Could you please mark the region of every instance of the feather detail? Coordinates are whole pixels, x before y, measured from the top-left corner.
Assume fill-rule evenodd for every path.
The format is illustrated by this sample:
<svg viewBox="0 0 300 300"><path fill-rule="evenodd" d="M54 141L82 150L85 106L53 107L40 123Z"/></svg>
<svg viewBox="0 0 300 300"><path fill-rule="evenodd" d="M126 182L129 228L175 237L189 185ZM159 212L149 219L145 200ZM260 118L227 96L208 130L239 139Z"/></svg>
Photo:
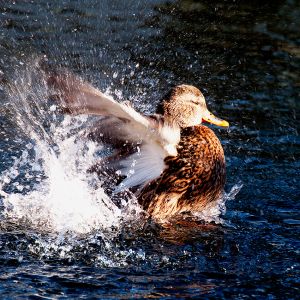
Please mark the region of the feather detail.
<svg viewBox="0 0 300 300"><path fill-rule="evenodd" d="M95 140L102 140L115 146L117 145L121 148L127 143L135 144L139 146L139 151L130 155L114 165L119 164L121 172L127 177L117 190L124 188L139 186L143 186L147 183L160 176L165 168L164 159L168 156L177 156L177 146L180 140L180 128L174 124L168 124L160 115L149 116L145 116L136 111L127 101L120 103L116 101L74 75L70 73L65 74L53 75L48 81L50 86L58 93L58 97L64 110L74 114L89 114L102 116L97 128L91 134Z"/></svg>
<svg viewBox="0 0 300 300"><path fill-rule="evenodd" d="M138 151L120 162L121 166L121 172L128 177L121 183L120 188L128 188L138 186L141 188L149 182L159 177L166 167L164 160L168 156L177 156L177 151L176 147L180 140L180 132L178 128L173 128L167 125L161 124L158 130L160 135L163 140L169 142L164 144L161 141L149 140L144 139Z"/></svg>
<svg viewBox="0 0 300 300"><path fill-rule="evenodd" d="M122 173L128 177L117 187L116 191L121 191L121 190L137 186L142 187L147 183L160 176L164 169L165 169L165 165L164 161L165 153L162 148L158 145L152 144L145 144L138 148L141 149L120 162L121 167L120 169Z"/></svg>

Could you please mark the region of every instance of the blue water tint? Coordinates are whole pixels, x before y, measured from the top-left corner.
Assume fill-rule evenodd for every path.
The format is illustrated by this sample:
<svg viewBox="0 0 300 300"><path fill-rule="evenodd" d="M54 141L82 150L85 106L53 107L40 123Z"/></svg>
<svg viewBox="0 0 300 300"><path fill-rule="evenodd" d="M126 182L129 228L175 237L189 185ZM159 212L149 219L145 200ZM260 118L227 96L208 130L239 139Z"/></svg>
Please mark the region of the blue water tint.
<svg viewBox="0 0 300 300"><path fill-rule="evenodd" d="M299 135L300 71L300 5L294 0L270 1L174 1L155 0L147 1L101 1L95 0L73 1L27 1L1 1L0 10L0 191L0 294L3 299L81 298L120 299L136 298L181 299L297 299L299 294L299 206L300 140ZM98 154L109 150L82 141L79 134L95 120L83 118L64 118L54 110L49 112L43 76L36 62L46 55L50 65L67 67L119 100L129 99L142 112L153 113L161 98L171 86L181 83L193 84L202 90L212 111L230 122L229 130L213 128L223 144L227 166L226 192L230 194L225 204L226 210L218 221L206 224L192 220L163 228L147 219L129 194L117 205L104 192L98 179L85 172ZM70 200L76 200L82 211L78 211L72 202L61 208L55 188L61 181L69 187Z"/></svg>

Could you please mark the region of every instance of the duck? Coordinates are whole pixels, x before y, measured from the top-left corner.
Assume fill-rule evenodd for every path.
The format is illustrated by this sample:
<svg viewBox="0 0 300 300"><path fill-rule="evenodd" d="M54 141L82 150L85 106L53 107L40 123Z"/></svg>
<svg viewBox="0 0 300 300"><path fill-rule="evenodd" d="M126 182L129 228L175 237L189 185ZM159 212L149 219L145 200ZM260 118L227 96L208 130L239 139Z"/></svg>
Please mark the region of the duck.
<svg viewBox="0 0 300 300"><path fill-rule="evenodd" d="M91 134L94 138L112 146L115 150L108 160L115 169L123 174L123 178L117 187L115 191L133 190L139 203L152 219L160 223L166 222L173 217L186 214L196 214L206 209L214 206L223 195L226 176L225 156L221 143L213 130L202 124L206 122L223 127L228 127L230 123L217 117L208 110L204 96L199 89L191 85L183 84L172 87L157 107L156 113L152 115L147 115L137 112L129 101L118 102L78 76L70 72L58 73L50 75L47 80L49 87L59 101L59 107L66 113L74 115L83 114L99 116L99 121Z"/></svg>

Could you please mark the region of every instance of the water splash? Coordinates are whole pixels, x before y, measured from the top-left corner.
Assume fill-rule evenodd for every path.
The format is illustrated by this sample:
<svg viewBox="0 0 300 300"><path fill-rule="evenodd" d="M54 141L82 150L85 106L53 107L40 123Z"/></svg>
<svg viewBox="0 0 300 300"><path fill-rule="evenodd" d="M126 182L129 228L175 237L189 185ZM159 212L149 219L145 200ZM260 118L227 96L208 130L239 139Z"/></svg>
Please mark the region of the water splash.
<svg viewBox="0 0 300 300"><path fill-rule="evenodd" d="M243 185L241 182L239 182L233 186L232 187L228 193L224 192L224 194L211 206L209 206L200 212L196 213L195 214L196 217L209 223L212 222L216 224L227 224L222 217L226 212L226 205L227 201L230 201L234 199L241 189L242 189Z"/></svg>
<svg viewBox="0 0 300 300"><path fill-rule="evenodd" d="M238 183L233 186L229 192L230 193L225 193L225 195L224 202L225 202L235 199L236 196L240 191L243 187L243 184L240 180Z"/></svg>
<svg viewBox="0 0 300 300"><path fill-rule="evenodd" d="M25 219L31 224L38 228L61 232L71 231L81 233L86 233L96 228L110 228L118 225L122 212L105 193L98 178L94 175L87 173L87 168L95 162L97 153L102 147L92 142L84 139L84 133L83 124L88 124L87 117L63 117L56 114L55 104L51 106L49 111L48 92L44 75L40 70L37 62L33 62L30 66L21 70L10 85L7 91L9 107L24 139L24 148L20 157L15 159L14 164L0 175L0 194L3 198L4 209L2 213L6 219L21 220ZM29 185L22 184L25 180L30 181ZM13 186L13 191L7 192L7 190Z"/></svg>

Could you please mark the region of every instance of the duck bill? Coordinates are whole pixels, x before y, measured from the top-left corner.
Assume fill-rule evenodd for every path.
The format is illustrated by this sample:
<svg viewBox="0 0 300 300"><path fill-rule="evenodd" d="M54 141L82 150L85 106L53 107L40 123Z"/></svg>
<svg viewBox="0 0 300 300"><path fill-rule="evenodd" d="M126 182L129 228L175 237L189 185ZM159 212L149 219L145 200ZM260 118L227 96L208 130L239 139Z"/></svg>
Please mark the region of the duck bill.
<svg viewBox="0 0 300 300"><path fill-rule="evenodd" d="M226 121L219 118L215 116L211 113L208 110L207 113L201 118L205 121L218 126L224 127L228 127L229 125L230 124Z"/></svg>

